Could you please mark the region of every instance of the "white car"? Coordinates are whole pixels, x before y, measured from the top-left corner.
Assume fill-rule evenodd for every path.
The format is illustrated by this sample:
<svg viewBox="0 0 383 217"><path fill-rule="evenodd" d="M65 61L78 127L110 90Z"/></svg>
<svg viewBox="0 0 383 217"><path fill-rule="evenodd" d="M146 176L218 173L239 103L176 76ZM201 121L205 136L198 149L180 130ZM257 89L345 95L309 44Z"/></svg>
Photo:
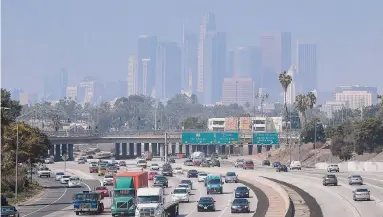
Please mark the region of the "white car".
<svg viewBox="0 0 383 217"><path fill-rule="evenodd" d="M174 174L183 174L184 172L182 168L178 167L177 166L174 170Z"/></svg>
<svg viewBox="0 0 383 217"><path fill-rule="evenodd" d="M290 170L296 170L294 169L298 170L301 170L301 162L299 161L292 161L290 164Z"/></svg>
<svg viewBox="0 0 383 217"><path fill-rule="evenodd" d="M64 177L64 173L62 172L56 172L55 176L56 174L55 179L56 181L60 181L62 177L63 175Z"/></svg>
<svg viewBox="0 0 383 217"><path fill-rule="evenodd" d="M51 158L47 158L44 160L45 164L54 164L54 160Z"/></svg>
<svg viewBox="0 0 383 217"><path fill-rule="evenodd" d="M244 160L242 159L237 159L235 162L234 166L237 167L242 167L244 163Z"/></svg>
<svg viewBox="0 0 383 217"><path fill-rule="evenodd" d="M160 169L158 164L152 164L151 166L151 170L159 170Z"/></svg>
<svg viewBox="0 0 383 217"><path fill-rule="evenodd" d="M63 175L60 181L61 184L67 184L69 181L71 176L67 175Z"/></svg>
<svg viewBox="0 0 383 217"><path fill-rule="evenodd" d="M176 188L175 188L172 194L172 200L174 201L178 201L189 202L190 200L190 195L187 188L182 188L178 187Z"/></svg>
<svg viewBox="0 0 383 217"><path fill-rule="evenodd" d="M339 166L335 164L331 165L330 164L327 168L327 171L330 172L339 172Z"/></svg>
<svg viewBox="0 0 383 217"><path fill-rule="evenodd" d="M104 176L103 185L105 186L109 185L113 185L113 175L106 175Z"/></svg>
<svg viewBox="0 0 383 217"><path fill-rule="evenodd" d="M198 182L204 182L207 176L207 173L199 173L198 176Z"/></svg>
<svg viewBox="0 0 383 217"><path fill-rule="evenodd" d="M186 188L188 193L190 194L191 193L191 189L189 184L180 184L176 187L179 188Z"/></svg>
<svg viewBox="0 0 383 217"><path fill-rule="evenodd" d="M80 178L76 177L70 177L68 183L68 187L70 188L75 187L79 187L81 186L81 182Z"/></svg>

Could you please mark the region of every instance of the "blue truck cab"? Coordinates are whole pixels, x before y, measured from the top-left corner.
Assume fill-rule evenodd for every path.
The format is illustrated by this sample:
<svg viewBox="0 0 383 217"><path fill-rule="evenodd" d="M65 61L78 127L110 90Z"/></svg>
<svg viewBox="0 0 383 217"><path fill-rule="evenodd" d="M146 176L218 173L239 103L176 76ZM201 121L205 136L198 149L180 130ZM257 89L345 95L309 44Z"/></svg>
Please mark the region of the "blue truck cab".
<svg viewBox="0 0 383 217"><path fill-rule="evenodd" d="M73 201L74 211L76 215L79 215L84 213L91 214L99 214L103 212L104 210L104 206L102 201L103 197L100 193L96 192L84 191L80 193L76 193L73 197Z"/></svg>
<svg viewBox="0 0 383 217"><path fill-rule="evenodd" d="M205 184L207 192L207 194L218 193L222 194L223 192L223 186L224 182L223 182L221 177L220 175L212 174L208 174L208 175L205 180Z"/></svg>

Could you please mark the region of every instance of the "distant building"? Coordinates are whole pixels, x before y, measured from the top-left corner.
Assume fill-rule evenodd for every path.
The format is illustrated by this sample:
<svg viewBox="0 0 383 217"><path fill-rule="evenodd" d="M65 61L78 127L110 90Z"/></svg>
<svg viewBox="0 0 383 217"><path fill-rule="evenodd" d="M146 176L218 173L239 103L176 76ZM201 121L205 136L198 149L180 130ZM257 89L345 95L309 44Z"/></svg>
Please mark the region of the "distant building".
<svg viewBox="0 0 383 217"><path fill-rule="evenodd" d="M208 119L208 130L211 131L225 131L225 118L212 118Z"/></svg>
<svg viewBox="0 0 383 217"><path fill-rule="evenodd" d="M158 43L158 39L156 36L140 35L138 41L138 93L143 95L150 96L153 91L155 87L156 73L156 66L157 60L156 62Z"/></svg>
<svg viewBox="0 0 383 217"><path fill-rule="evenodd" d="M370 92L371 94L371 96L372 104L376 104L378 102L377 97L378 93L377 92L377 87L366 86L354 85L349 85L345 86L337 86L335 89L335 94L337 93L341 93L344 91L363 91Z"/></svg>
<svg viewBox="0 0 383 217"><path fill-rule="evenodd" d="M317 49L316 44L300 43L302 42L297 41L297 76L295 76L295 81L296 79L295 85L297 94L306 94L313 90L317 90L318 79L317 70Z"/></svg>
<svg viewBox="0 0 383 217"><path fill-rule="evenodd" d="M197 59L198 53L197 55L198 45L198 39L196 35L188 31L184 30L183 34L182 55L183 60L182 61L182 68L183 72L181 80L182 86L183 91L196 94L197 90L197 79L198 75L197 70L198 64Z"/></svg>
<svg viewBox="0 0 383 217"><path fill-rule="evenodd" d="M350 109L361 109L364 107L371 106L372 104L372 93L368 91L350 91L346 90L335 94L336 101L341 102L347 102L349 106Z"/></svg>
<svg viewBox="0 0 383 217"><path fill-rule="evenodd" d="M343 109L348 108L348 102L346 101L328 101L320 108L321 112L324 112L326 114L327 118L331 118L333 117L333 113L339 111Z"/></svg>
<svg viewBox="0 0 383 217"><path fill-rule="evenodd" d="M80 84L80 87L84 88L84 98L83 102L86 103L92 104L96 104L101 102L102 98L101 98L104 87L101 83L97 82L94 79L90 78L86 78L88 79L84 79Z"/></svg>
<svg viewBox="0 0 383 217"><path fill-rule="evenodd" d="M133 95L137 95L138 93L138 63L137 56L129 56L128 65L128 70L127 87L128 85L127 94L128 96Z"/></svg>
<svg viewBox="0 0 383 217"><path fill-rule="evenodd" d="M66 98L69 100L77 101L78 99L78 87L76 86L67 86L66 91Z"/></svg>
<svg viewBox="0 0 383 217"><path fill-rule="evenodd" d="M254 83L252 79L253 78L225 78L223 82L222 83L222 104L225 105L236 104L240 105L244 105L249 102L250 106L254 104Z"/></svg>
<svg viewBox="0 0 383 217"><path fill-rule="evenodd" d="M257 132L277 132L282 133L282 117L226 117L224 118L212 118L208 119L208 131L231 131L252 132L250 131Z"/></svg>

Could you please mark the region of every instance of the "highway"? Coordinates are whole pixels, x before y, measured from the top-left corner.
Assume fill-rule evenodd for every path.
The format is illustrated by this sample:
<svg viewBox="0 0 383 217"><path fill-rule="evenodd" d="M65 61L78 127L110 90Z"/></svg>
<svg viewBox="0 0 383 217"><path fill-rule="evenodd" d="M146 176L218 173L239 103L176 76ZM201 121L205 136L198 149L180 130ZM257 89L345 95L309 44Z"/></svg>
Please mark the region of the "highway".
<svg viewBox="0 0 383 217"><path fill-rule="evenodd" d="M283 172L279 173L275 171L275 169L268 166L257 166L254 171L248 171L249 174L254 174L279 180L295 185L313 196L319 204L325 217L347 216L350 217L383 217L383 173L363 172L353 172L341 171L338 173L334 173L338 179L338 186L322 186L322 178L327 172L323 170L302 168L301 172L296 170L285 173ZM353 201L352 195L352 191L359 187L366 187L371 191L372 199L371 201ZM349 175L354 175L357 174L361 175L365 184L361 186L354 185L350 186L347 179ZM234 170L243 170L237 168Z"/></svg>
<svg viewBox="0 0 383 217"><path fill-rule="evenodd" d="M210 212L197 212L197 202L199 198L206 195L206 191L203 183L198 183L197 178L191 178L193 181L193 188L189 203L180 203L180 216L199 217L213 215L219 217L225 217L232 216L230 208L230 203L234 197L234 189L243 184L237 183L228 183L224 184L224 194L209 195L215 199L216 203L216 210L214 213ZM98 174L91 174L88 172L89 166L88 164L78 164L74 162L67 162L67 171L70 171L74 175L78 176L81 178L88 178L92 177L94 182L99 182L98 185L100 185L103 178L96 175ZM174 187L183 179L186 179L186 173L182 175L178 174L173 177L169 178L170 187L165 189L166 197L166 201L171 201L171 193ZM251 213L243 214L235 214L235 216L252 216L257 208L258 199L253 191L250 192L251 198L249 199L250 203ZM64 217L69 217L76 216L70 206L66 205L68 207L65 211L59 212L57 216ZM111 202L110 198L104 198L105 212L99 216L111 215L110 211L111 206ZM49 165L50 168L60 171L63 171L63 163L62 162ZM124 171L125 169L130 170L134 168L133 161L127 161L128 165L127 168L121 167L119 171ZM40 213L40 216L44 216L44 213ZM56 215L50 215L50 217L54 217ZM148 162L149 165L154 162ZM150 180L149 186L152 184ZM114 187L108 187L111 189ZM160 164L159 162L155 162Z"/></svg>

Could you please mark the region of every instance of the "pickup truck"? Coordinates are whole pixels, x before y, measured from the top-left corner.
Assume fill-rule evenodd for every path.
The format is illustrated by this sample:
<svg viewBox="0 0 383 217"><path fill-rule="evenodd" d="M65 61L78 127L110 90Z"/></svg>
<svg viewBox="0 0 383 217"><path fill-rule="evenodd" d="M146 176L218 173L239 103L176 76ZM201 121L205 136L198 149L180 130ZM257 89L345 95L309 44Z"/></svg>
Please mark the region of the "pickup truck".
<svg viewBox="0 0 383 217"><path fill-rule="evenodd" d="M44 176L45 177L46 177L50 178L51 174L51 170L48 168L41 168L40 170L39 168L38 175L40 178Z"/></svg>

